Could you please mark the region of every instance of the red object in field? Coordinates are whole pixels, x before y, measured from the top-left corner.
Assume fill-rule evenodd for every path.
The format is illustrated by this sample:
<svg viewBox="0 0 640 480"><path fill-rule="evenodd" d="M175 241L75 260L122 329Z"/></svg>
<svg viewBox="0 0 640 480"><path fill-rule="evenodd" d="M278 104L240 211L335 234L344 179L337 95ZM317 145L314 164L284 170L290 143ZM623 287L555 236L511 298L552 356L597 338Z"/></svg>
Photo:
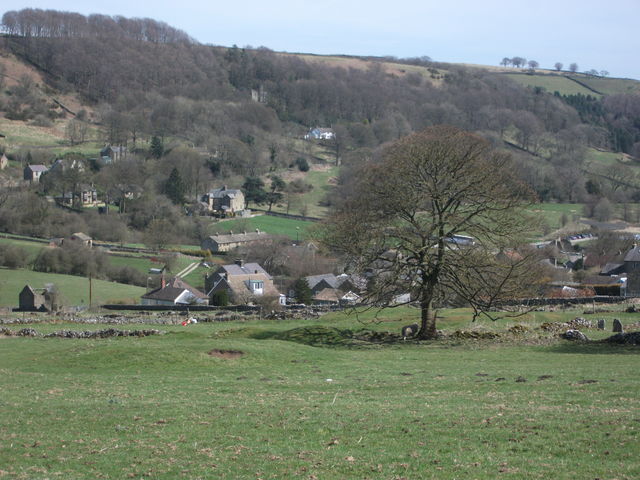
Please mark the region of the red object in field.
<svg viewBox="0 0 640 480"><path fill-rule="evenodd" d="M186 321L182 321L182 326L186 326L187 324L187 322Z"/></svg>

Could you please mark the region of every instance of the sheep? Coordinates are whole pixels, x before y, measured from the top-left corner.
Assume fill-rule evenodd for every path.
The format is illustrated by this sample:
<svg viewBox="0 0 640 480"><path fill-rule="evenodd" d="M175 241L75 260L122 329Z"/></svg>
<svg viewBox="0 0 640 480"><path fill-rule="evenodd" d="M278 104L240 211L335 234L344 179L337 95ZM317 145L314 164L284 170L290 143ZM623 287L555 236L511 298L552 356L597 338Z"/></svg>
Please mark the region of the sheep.
<svg viewBox="0 0 640 480"><path fill-rule="evenodd" d="M401 333L404 341L408 337L412 337L416 335L417 334L419 329L419 325L416 323L402 327Z"/></svg>

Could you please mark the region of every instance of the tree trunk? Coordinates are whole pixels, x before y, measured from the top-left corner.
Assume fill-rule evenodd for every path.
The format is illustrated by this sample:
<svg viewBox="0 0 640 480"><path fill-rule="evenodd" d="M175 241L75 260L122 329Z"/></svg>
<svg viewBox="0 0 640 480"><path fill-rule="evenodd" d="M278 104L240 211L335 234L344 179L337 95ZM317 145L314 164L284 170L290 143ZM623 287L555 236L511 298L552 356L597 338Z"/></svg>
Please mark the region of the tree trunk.
<svg viewBox="0 0 640 480"><path fill-rule="evenodd" d="M431 305L432 295L426 293L421 301L421 326L418 335L418 339L435 339L437 335L436 326L436 320L435 316L431 314Z"/></svg>

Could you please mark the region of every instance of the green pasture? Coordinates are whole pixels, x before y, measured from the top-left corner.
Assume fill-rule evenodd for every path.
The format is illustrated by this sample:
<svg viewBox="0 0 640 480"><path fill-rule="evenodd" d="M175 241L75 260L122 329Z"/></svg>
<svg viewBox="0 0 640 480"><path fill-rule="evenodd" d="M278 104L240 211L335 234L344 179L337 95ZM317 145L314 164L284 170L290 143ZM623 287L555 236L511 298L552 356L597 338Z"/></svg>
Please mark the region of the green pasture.
<svg viewBox="0 0 640 480"><path fill-rule="evenodd" d="M632 157L624 155L620 153L596 150L597 149L588 148L586 154L585 160L587 163L587 169L593 169L593 167L602 167L609 168L623 166L631 168L634 174L640 173L640 163L634 161Z"/></svg>
<svg viewBox="0 0 640 480"><path fill-rule="evenodd" d="M565 214L569 222L573 221L576 218L582 217L583 213L583 204L559 203L541 203L531 206L530 210L542 218L550 228L557 229L562 227L561 219L563 214Z"/></svg>
<svg viewBox="0 0 640 480"><path fill-rule="evenodd" d="M539 87L544 88L547 92L552 94L557 91L562 95L584 94L585 95L598 96L595 93L564 76L548 74L529 74L507 73L505 76L524 86L531 87Z"/></svg>
<svg viewBox="0 0 640 480"><path fill-rule="evenodd" d="M637 347L569 344L552 334L507 334L513 320L473 326L466 310L441 312L440 328L449 334L460 327L501 332L502 338L478 341L449 339L430 342L375 343L354 339L352 334L364 328L398 333L402 325L417 319L417 310L403 308L378 317L378 324L362 324L352 315L335 314L315 320L200 323L191 326L127 325L123 329L160 328L166 335L94 340L46 338L0 337L0 374L3 378L0 417L0 475L18 479L73 478L197 478L410 479L581 478L634 479L640 477L640 464L637 460L640 358ZM100 325L49 323L29 326L43 333L66 329L99 329ZM532 328L543 320L566 320L583 312L533 315L520 321ZM602 314L610 320L615 315L628 325L638 316ZM216 350L234 351L238 356L224 359L214 355ZM360 316L360 322L374 318L369 312Z"/></svg>
<svg viewBox="0 0 640 480"><path fill-rule="evenodd" d="M36 258L42 249L47 247L48 244L44 243L31 241L23 240L16 238L4 238L0 237L0 245L11 245L19 247L25 250L28 254L29 262L33 262Z"/></svg>
<svg viewBox="0 0 640 480"><path fill-rule="evenodd" d="M311 170L304 176L304 181L312 185L313 189L303 194L293 196L287 212L287 199L285 194L281 202L273 206L272 210L278 212L299 215L303 214L303 210L305 216L318 217L323 217L327 215L328 209L326 206L320 205L333 188L334 180L338 176L339 167L331 167L325 170Z"/></svg>
<svg viewBox="0 0 640 480"><path fill-rule="evenodd" d="M19 150L36 150L45 149L53 154L58 155L71 152L77 152L89 156L96 156L104 144L97 141L88 141L80 145L70 145L64 134L66 122L62 120L57 121L53 127L38 127L24 122L8 120L4 118L0 118L0 130L5 136L3 143L10 153ZM88 134L89 137L93 136L97 136L97 129L91 128Z"/></svg>
<svg viewBox="0 0 640 480"><path fill-rule="evenodd" d="M220 233L228 233L231 231L236 233L254 231L257 229L268 234L287 236L292 239L304 239L309 228L313 226L313 222L273 216L267 215L261 215L248 218L240 218L216 222L211 225L211 230Z"/></svg>
<svg viewBox="0 0 640 480"><path fill-rule="evenodd" d="M19 293L27 283L35 288L43 288L45 284L52 283L58 287L63 298L63 302L68 305L89 305L89 282L87 278L76 276L38 272L23 269L11 270L0 268L0 306L9 307L17 307ZM145 288L100 280L92 280L93 303L97 305L120 300L128 300L138 304L140 295L145 292Z"/></svg>
<svg viewBox="0 0 640 480"><path fill-rule="evenodd" d="M623 94L636 93L640 92L640 82L632 79L616 78L605 78L582 75L576 77L580 82L605 95Z"/></svg>

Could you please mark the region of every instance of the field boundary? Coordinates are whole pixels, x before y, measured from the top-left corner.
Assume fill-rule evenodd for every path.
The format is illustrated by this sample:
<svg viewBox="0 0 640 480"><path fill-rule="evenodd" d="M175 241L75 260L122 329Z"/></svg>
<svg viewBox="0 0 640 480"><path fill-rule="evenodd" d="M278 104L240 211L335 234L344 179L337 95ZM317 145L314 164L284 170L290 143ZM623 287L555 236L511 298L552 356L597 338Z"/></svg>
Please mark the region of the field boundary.
<svg viewBox="0 0 640 480"><path fill-rule="evenodd" d="M288 214L279 212L269 211L261 209L254 208L251 210L255 212L259 212L265 215L278 217L304 221L319 222L323 220L318 217L303 216L301 215Z"/></svg>
<svg viewBox="0 0 640 480"><path fill-rule="evenodd" d="M592 92L596 93L595 94L603 96L604 94L596 90L588 85L573 77L566 75L564 75L564 77L576 83Z"/></svg>

